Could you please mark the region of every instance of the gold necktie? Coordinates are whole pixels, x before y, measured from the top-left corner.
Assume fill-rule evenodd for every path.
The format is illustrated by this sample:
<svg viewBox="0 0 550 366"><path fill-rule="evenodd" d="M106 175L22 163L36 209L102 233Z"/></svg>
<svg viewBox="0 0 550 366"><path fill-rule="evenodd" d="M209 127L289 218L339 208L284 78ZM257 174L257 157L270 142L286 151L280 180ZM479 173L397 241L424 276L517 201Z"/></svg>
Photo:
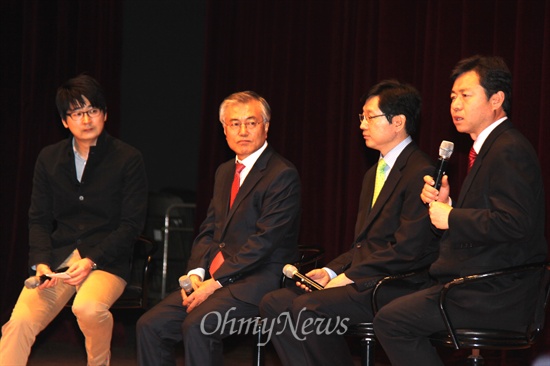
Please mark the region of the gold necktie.
<svg viewBox="0 0 550 366"><path fill-rule="evenodd" d="M385 159L380 159L377 166L374 191L372 202L373 207L379 194L384 184L386 176L385 173L388 166L384 160Z"/></svg>

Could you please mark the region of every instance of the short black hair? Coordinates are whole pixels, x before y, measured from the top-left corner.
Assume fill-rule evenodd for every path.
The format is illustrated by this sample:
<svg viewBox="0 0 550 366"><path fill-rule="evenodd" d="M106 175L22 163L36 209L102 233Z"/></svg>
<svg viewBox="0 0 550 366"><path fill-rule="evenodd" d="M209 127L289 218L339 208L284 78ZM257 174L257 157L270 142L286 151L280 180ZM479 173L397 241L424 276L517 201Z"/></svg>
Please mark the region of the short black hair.
<svg viewBox="0 0 550 366"><path fill-rule="evenodd" d="M480 84L485 90L486 95L488 100L493 95L499 91L503 92L505 96L503 104L503 109L507 115L510 115L511 109L512 85L512 76L510 71L504 60L500 57L496 56L488 56L476 55L462 60L458 62L451 74L451 81L454 83L457 78L464 73L471 71L475 71L478 75Z"/></svg>
<svg viewBox="0 0 550 366"><path fill-rule="evenodd" d="M106 114L107 108L106 101L103 89L97 80L86 74L81 74L68 80L58 88L56 96L56 103L59 114L63 120L65 120L67 112L72 108L85 105L84 97L90 102L91 106L98 108Z"/></svg>
<svg viewBox="0 0 550 366"><path fill-rule="evenodd" d="M370 89L368 93L364 95L361 101L363 105L369 98L379 96L379 108L386 116L390 123L393 116L403 114L406 118L406 131L410 136L415 132L418 127L421 109L421 98L420 94L416 88L409 84L402 83L394 79L390 79L381 81Z"/></svg>

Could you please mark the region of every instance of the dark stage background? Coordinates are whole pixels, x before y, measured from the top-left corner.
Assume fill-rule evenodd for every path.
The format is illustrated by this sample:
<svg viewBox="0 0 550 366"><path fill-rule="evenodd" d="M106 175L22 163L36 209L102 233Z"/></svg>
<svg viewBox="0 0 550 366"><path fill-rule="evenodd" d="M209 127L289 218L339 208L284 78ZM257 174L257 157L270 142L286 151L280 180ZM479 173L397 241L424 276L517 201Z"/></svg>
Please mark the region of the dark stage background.
<svg viewBox="0 0 550 366"><path fill-rule="evenodd" d="M234 91L253 90L265 97L274 109L268 142L297 166L303 183L302 243L324 246L327 261L347 249L352 241L360 187L364 172L376 161L378 155L366 149L359 128L360 96L371 86L384 78L395 78L414 84L423 95L422 125L415 141L436 160L439 143L444 139L456 142L449 172L454 197L465 175L470 138L457 134L449 116L450 71L459 59L478 53L504 56L514 75L512 122L531 140L538 154L546 183L550 177L550 124L550 0L333 0L224 1L136 0L117 1L97 0L3 0L0 6L0 122L1 202L0 230L2 250L0 258L0 321L6 321L27 273L27 221L33 166L39 149L66 136L55 110L54 99L56 88L68 78L85 71L97 78L107 90L109 110L108 131L139 148L144 153L152 191L164 188L196 192L197 220L204 218L211 192L216 166L233 156L227 147L218 118L218 107L223 98Z"/></svg>

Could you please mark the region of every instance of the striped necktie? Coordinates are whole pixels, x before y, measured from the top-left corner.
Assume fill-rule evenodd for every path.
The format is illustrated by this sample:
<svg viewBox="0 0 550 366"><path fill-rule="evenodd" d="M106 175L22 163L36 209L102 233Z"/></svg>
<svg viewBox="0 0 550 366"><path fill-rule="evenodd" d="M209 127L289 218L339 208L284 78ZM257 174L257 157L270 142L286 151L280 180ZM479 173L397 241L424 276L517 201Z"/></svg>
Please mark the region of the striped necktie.
<svg viewBox="0 0 550 366"><path fill-rule="evenodd" d="M478 154L477 154L472 145L469 154L468 169L468 173L469 173L475 161Z"/></svg>

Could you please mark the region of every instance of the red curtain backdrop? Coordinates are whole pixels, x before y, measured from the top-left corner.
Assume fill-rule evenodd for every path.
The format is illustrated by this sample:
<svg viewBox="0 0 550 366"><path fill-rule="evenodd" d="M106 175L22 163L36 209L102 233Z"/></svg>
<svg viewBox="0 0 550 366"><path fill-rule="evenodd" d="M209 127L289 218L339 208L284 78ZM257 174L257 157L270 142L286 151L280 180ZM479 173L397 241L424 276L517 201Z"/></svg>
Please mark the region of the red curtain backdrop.
<svg viewBox="0 0 550 366"><path fill-rule="evenodd" d="M7 319L28 272L28 249L27 212L29 207L34 164L38 153L44 146L58 141L68 135L62 125L55 106L55 91L63 81L85 71L98 79L105 89L109 103L107 130L117 136L120 122L119 111L119 94L122 23L122 3L118 1L99 0L95 1L73 0L2 0L0 12L0 110L1 115L0 132L0 185L0 200L2 207L0 218L0 237L2 252L0 256L0 318L3 324Z"/></svg>
<svg viewBox="0 0 550 366"><path fill-rule="evenodd" d="M386 0L374 1L341 0L337 1L210 1L207 19L207 36L199 180L199 218L203 218L210 195L216 165L232 156L226 145L218 117L217 107L224 97L235 91L251 89L265 97L271 105L273 112L268 141L281 153L296 164L301 175L303 187L301 243L319 245L325 248L328 260L348 249L352 243L359 196L363 174L377 159L377 155L364 146L357 116L361 111L360 96L381 79L394 78L416 85L423 97L422 122L416 140L422 149L437 159L439 145L443 139L455 142L455 151L449 163L452 194L456 197L466 172L467 154L472 142L469 136L457 134L450 117L450 72L459 59L476 54L499 55L506 60L514 76L512 121L532 142L539 155L545 180L549 180L550 107L547 101L550 97L550 1L456 0Z"/></svg>

